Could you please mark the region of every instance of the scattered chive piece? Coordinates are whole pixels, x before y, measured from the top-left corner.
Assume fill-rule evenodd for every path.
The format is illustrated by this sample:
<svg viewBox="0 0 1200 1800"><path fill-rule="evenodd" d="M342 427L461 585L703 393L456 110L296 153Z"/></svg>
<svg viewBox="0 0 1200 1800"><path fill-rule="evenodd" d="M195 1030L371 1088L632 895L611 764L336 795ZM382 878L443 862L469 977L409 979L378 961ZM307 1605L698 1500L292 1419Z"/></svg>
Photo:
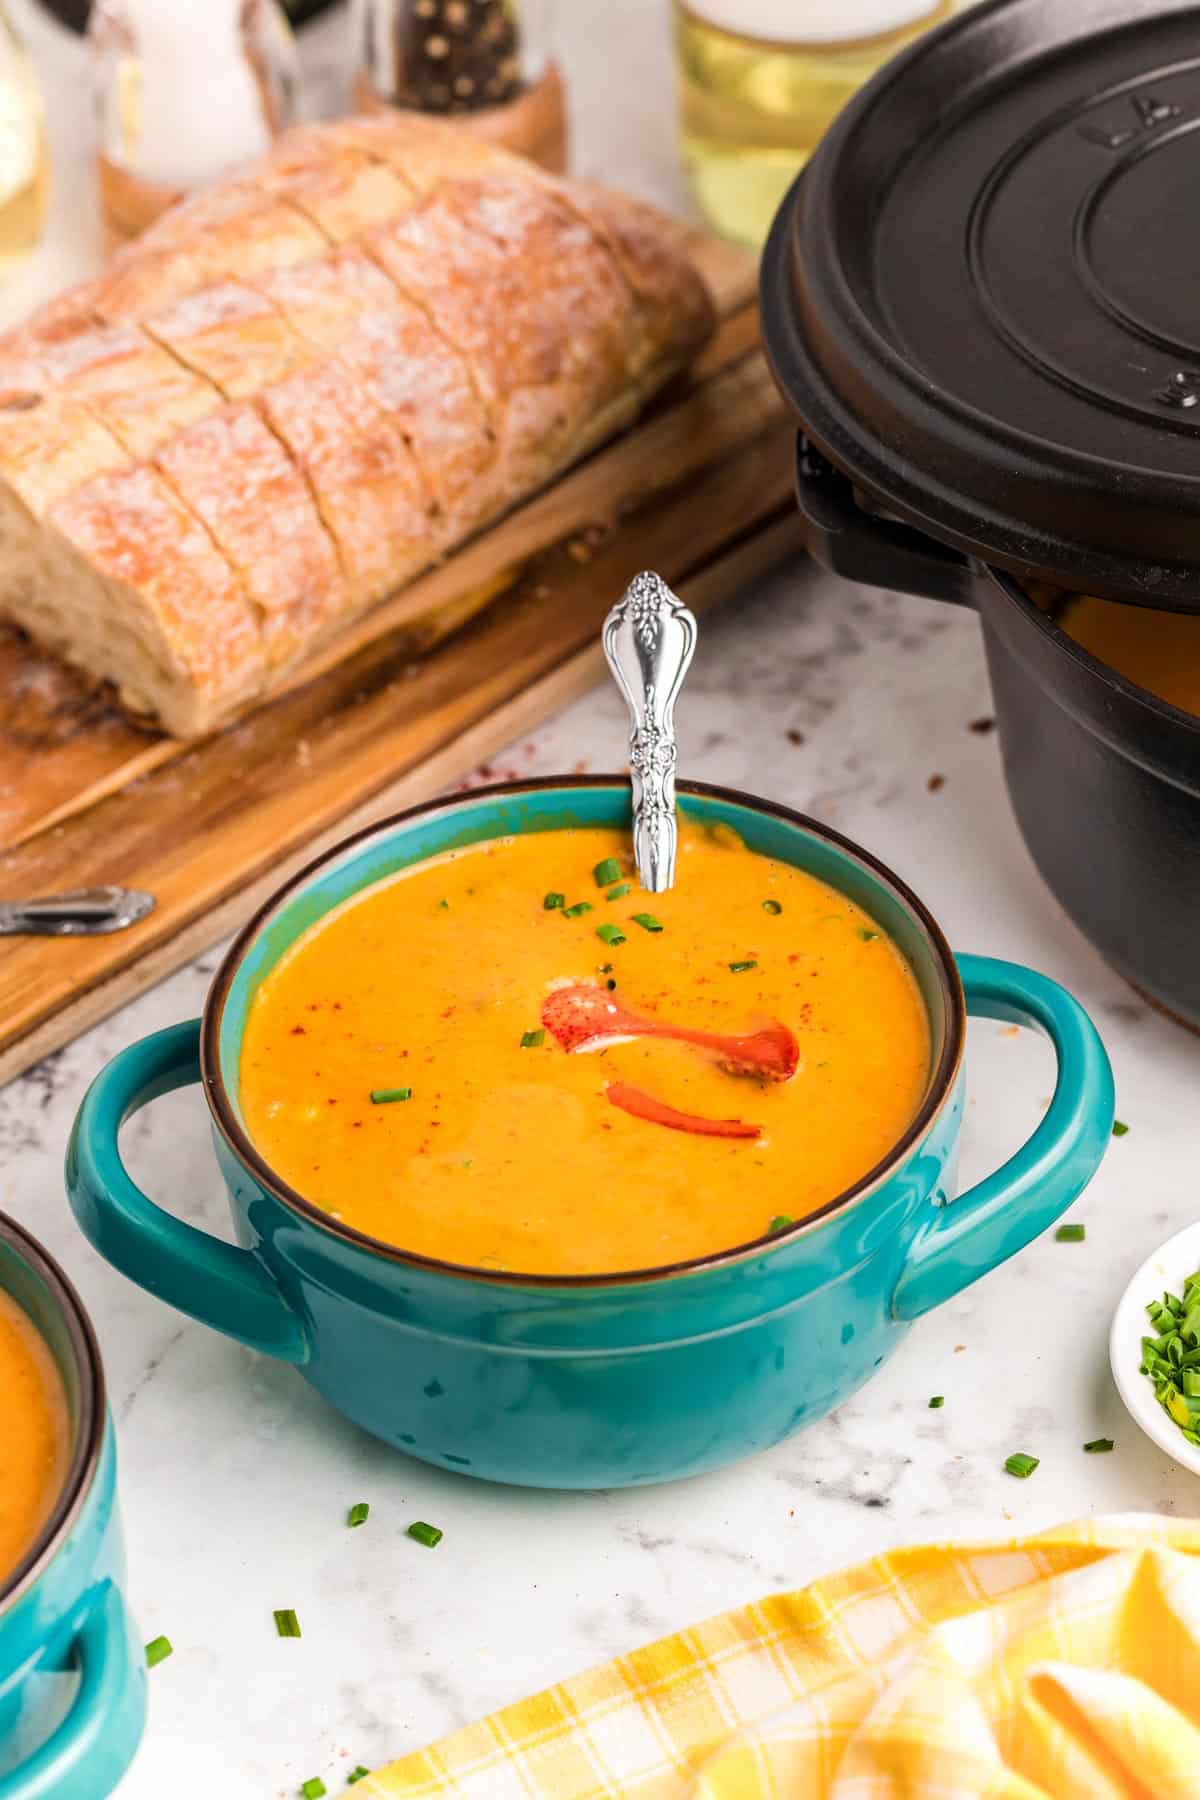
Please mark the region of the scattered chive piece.
<svg viewBox="0 0 1200 1800"><path fill-rule="evenodd" d="M654 915L647 913L637 913L632 916L634 922L649 933L661 933L664 928L662 924Z"/></svg>
<svg viewBox="0 0 1200 1800"><path fill-rule="evenodd" d="M562 917L567 918L574 918L579 917L592 910L592 902L582 901L563 909Z"/></svg>
<svg viewBox="0 0 1200 1800"><path fill-rule="evenodd" d="M944 1406L944 1396L940 1395L931 1396L928 1402L929 1409L938 1409Z"/></svg>
<svg viewBox="0 0 1200 1800"><path fill-rule="evenodd" d="M173 1654L173 1646L167 1636L161 1635L145 1644L145 1660L147 1668L153 1668Z"/></svg>
<svg viewBox="0 0 1200 1800"><path fill-rule="evenodd" d="M603 923L596 927L596 934L605 944L611 947L616 947L627 942L626 937L617 925L610 923Z"/></svg>
<svg viewBox="0 0 1200 1800"><path fill-rule="evenodd" d="M880 935L878 931L867 928L860 928L858 934L861 939L865 942L876 941Z"/></svg>
<svg viewBox="0 0 1200 1800"><path fill-rule="evenodd" d="M422 1521L416 1521L407 1528L407 1535L426 1547L433 1548L440 1542L443 1536L441 1529Z"/></svg>
<svg viewBox="0 0 1200 1800"><path fill-rule="evenodd" d="M1104 1453L1111 1452L1114 1448L1114 1440L1107 1438L1099 1438L1086 1442L1083 1446L1084 1452L1090 1454Z"/></svg>
<svg viewBox="0 0 1200 1800"><path fill-rule="evenodd" d="M439 909L449 910L450 906L449 900L444 898L439 901Z"/></svg>
<svg viewBox="0 0 1200 1800"><path fill-rule="evenodd" d="M369 1504L360 1502L353 1505L349 1510L347 1522L351 1528L360 1526L366 1522L370 1512Z"/></svg>
<svg viewBox="0 0 1200 1800"><path fill-rule="evenodd" d="M767 899L762 902L762 909L769 914L776 916L780 915L783 910L781 903L773 899Z"/></svg>
<svg viewBox="0 0 1200 1800"><path fill-rule="evenodd" d="M773 1235L789 1228L794 1223L794 1219L787 1215L777 1215L770 1220L767 1233Z"/></svg>
<svg viewBox="0 0 1200 1800"><path fill-rule="evenodd" d="M1127 1134L1130 1128L1127 1124L1119 1120L1114 1120L1112 1128L1112 1135L1115 1137L1122 1137Z"/></svg>
<svg viewBox="0 0 1200 1800"><path fill-rule="evenodd" d="M545 1030L540 1028L532 1031L523 1032L520 1042L520 1047L524 1049L540 1047L544 1043L545 1035Z"/></svg>
<svg viewBox="0 0 1200 1800"><path fill-rule="evenodd" d="M399 1102L405 1102L411 1099L413 1091L411 1087L371 1090L370 1095L371 1104L387 1104Z"/></svg>
<svg viewBox="0 0 1200 1800"><path fill-rule="evenodd" d="M322 1797L327 1795L327 1789L321 1777L314 1777L302 1782L298 1791L304 1800L322 1800Z"/></svg>
<svg viewBox="0 0 1200 1800"><path fill-rule="evenodd" d="M755 969L758 965L755 959L732 962L728 965L730 972L737 973L746 972Z"/></svg>
<svg viewBox="0 0 1200 1800"><path fill-rule="evenodd" d="M565 908L565 893L550 891L543 897L543 909L549 911Z"/></svg>
<svg viewBox="0 0 1200 1800"><path fill-rule="evenodd" d="M615 979L611 976L606 978L605 985L607 991L615 991L617 985Z"/></svg>
<svg viewBox="0 0 1200 1800"><path fill-rule="evenodd" d="M610 964L598 965L598 973L605 975L613 973L614 965Z"/></svg>
<svg viewBox="0 0 1200 1800"><path fill-rule="evenodd" d="M302 1634L296 1612L292 1609L276 1609L273 1614L278 1637L284 1638L300 1638Z"/></svg>
<svg viewBox="0 0 1200 1800"><path fill-rule="evenodd" d="M1005 1469L1009 1474L1021 1479L1028 1479L1039 1465L1040 1459L1022 1452L1017 1452L1009 1455L1004 1464Z"/></svg>
<svg viewBox="0 0 1200 1800"><path fill-rule="evenodd" d="M1057 1228L1054 1239L1058 1242L1081 1242L1085 1240L1086 1230L1084 1223L1066 1223Z"/></svg>
<svg viewBox="0 0 1200 1800"><path fill-rule="evenodd" d="M622 882L608 892L606 898L610 903L626 896L631 892L631 884L628 882Z"/></svg>
<svg viewBox="0 0 1200 1800"><path fill-rule="evenodd" d="M619 861L613 857L609 857L596 864L593 870L593 875L596 885L602 888L606 888L622 879L622 871Z"/></svg>
<svg viewBox="0 0 1200 1800"><path fill-rule="evenodd" d="M369 1772L363 1765L360 1764L347 1775L347 1785L353 1785L366 1778Z"/></svg>

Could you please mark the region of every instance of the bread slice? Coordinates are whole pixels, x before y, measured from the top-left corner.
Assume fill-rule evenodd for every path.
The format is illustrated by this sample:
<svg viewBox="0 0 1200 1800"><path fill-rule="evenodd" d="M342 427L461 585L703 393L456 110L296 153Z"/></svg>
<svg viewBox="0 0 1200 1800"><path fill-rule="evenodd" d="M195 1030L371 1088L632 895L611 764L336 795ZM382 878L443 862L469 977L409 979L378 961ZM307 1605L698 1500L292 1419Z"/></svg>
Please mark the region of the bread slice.
<svg viewBox="0 0 1200 1800"><path fill-rule="evenodd" d="M263 162L175 209L89 281L0 342L0 609L97 679L112 681L130 710L184 736L210 730L267 691L333 631L553 477L618 427L699 348L712 326L712 305L675 232L639 202L556 179L449 126L397 114L306 128L285 136Z"/></svg>

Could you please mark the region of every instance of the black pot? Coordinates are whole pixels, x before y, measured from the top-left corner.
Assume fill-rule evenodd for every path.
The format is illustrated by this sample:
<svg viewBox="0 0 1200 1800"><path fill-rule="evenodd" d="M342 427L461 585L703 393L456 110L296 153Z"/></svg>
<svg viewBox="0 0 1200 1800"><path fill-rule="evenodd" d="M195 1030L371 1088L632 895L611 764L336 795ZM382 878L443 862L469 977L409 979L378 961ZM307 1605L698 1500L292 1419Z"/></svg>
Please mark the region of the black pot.
<svg viewBox="0 0 1200 1800"><path fill-rule="evenodd" d="M1200 332L1184 314L1200 284L1197 248L1200 9L1144 0L991 0L926 37L882 72L845 110L783 205L763 259L764 341L778 381L801 421L797 490L812 555L852 579L975 607L982 619L1007 784L1023 834L1046 882L1103 955L1153 1001L1200 1030L1200 721L1134 687L1071 641L1054 622L1054 594L1084 591L1135 604L1200 612Z"/></svg>

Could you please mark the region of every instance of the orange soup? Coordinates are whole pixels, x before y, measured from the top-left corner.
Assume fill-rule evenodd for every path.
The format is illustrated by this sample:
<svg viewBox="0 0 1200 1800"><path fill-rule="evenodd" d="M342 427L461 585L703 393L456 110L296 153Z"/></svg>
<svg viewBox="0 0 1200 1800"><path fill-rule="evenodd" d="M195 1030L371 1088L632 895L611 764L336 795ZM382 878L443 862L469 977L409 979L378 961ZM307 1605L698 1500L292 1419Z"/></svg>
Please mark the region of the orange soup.
<svg viewBox="0 0 1200 1800"><path fill-rule="evenodd" d="M264 1158L298 1193L354 1228L414 1253L493 1270L584 1274L667 1265L745 1243L819 1208L882 1160L913 1119L928 1080L929 1028L915 978L897 948L868 915L817 878L749 852L731 833L683 827L675 888L654 897L638 888L627 836L594 828L523 835L456 851L364 892L303 936L262 984L250 1009L239 1072L243 1122Z"/></svg>
<svg viewBox="0 0 1200 1800"><path fill-rule="evenodd" d="M1139 687L1189 713L1200 716L1200 617L1105 601L1088 595L1071 601L1058 621L1063 630L1095 657Z"/></svg>
<svg viewBox="0 0 1200 1800"><path fill-rule="evenodd" d="M67 1459L67 1405L61 1379L50 1352L28 1318L7 1294L0 1290L0 1585L32 1546L50 1514L64 1478Z"/></svg>

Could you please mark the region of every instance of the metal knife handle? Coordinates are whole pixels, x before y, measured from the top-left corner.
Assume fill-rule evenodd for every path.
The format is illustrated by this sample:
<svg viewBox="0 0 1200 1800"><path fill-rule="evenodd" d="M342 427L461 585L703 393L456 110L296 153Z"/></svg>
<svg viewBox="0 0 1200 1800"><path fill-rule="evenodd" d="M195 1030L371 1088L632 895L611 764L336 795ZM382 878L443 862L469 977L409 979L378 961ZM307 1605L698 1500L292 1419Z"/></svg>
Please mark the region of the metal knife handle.
<svg viewBox="0 0 1200 1800"><path fill-rule="evenodd" d="M155 906L154 896L146 892L111 886L22 901L0 901L0 935L73 936L92 936L121 931L143 919Z"/></svg>
<svg viewBox="0 0 1200 1800"><path fill-rule="evenodd" d="M632 720L630 748L634 849L640 883L649 892L663 892L674 884L677 838L675 775L678 754L674 726L674 706L696 648L697 626L694 616L656 573L644 572L636 576L605 622L601 641L610 669L628 704Z"/></svg>

